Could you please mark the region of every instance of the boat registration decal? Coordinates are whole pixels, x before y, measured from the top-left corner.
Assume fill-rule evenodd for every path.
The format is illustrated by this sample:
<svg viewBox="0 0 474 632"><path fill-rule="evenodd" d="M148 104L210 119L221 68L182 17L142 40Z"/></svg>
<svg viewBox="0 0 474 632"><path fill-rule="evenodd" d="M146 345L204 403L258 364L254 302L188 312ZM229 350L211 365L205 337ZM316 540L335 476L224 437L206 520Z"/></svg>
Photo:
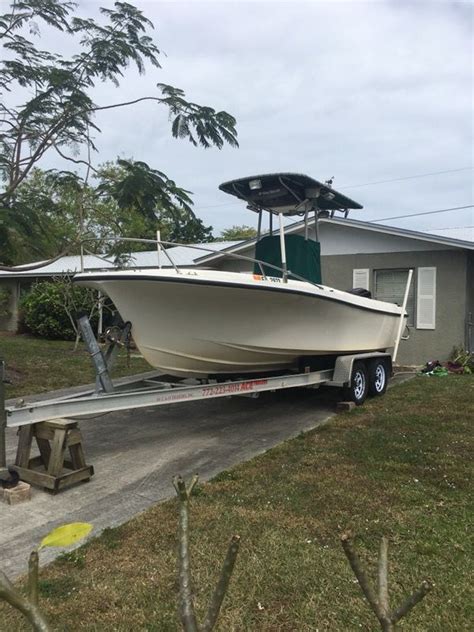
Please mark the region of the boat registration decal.
<svg viewBox="0 0 474 632"><path fill-rule="evenodd" d="M268 384L268 379L258 379L239 383L230 383L208 386L203 388L202 392L203 396L213 396L225 394L235 394L235 393L252 391L255 387Z"/></svg>
<svg viewBox="0 0 474 632"><path fill-rule="evenodd" d="M261 275L257 274L253 274L253 279L257 281L268 281L276 283L281 283L282 279L278 277L274 277L268 276L264 277Z"/></svg>

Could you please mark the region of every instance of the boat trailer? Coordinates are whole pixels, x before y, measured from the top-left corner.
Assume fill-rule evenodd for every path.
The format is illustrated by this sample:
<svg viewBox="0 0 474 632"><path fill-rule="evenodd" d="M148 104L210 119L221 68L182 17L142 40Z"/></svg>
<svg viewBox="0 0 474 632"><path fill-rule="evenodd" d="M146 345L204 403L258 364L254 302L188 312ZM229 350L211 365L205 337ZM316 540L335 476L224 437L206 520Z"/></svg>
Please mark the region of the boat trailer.
<svg viewBox="0 0 474 632"><path fill-rule="evenodd" d="M17 428L20 438L14 468L24 480L56 492L70 484L91 479L93 467L86 465L82 448L82 439L78 426L79 420L117 411L232 396L258 397L261 392L303 387L316 389L323 385L345 388L345 398L362 404L367 394L380 395L385 391L389 377L392 373L392 355L387 352L374 352L338 356L329 368L313 370L309 359L306 367L304 360L300 371L241 379L205 379L189 378L181 379L155 372L125 378L114 382L109 375L119 349L123 347L130 334L129 323L111 337L107 350L102 352L86 315L77 321L97 374L95 388L89 388L59 397L29 401L19 398L12 404L5 406L3 365L0 361L0 468L6 468L5 433L7 428ZM33 439L37 442L40 455L31 459L30 455ZM70 458L65 457L69 449Z"/></svg>

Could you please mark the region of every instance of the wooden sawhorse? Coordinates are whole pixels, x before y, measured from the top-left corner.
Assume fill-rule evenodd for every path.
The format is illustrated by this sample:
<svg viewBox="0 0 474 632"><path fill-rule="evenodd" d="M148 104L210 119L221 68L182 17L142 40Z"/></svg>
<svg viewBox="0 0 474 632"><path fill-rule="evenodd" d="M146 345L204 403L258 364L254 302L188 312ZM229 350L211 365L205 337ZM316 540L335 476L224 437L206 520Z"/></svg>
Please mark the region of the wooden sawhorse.
<svg viewBox="0 0 474 632"><path fill-rule="evenodd" d="M81 481L88 481L94 473L93 467L86 464L82 444L82 436L78 426L78 422L66 419L58 419L20 427L17 453L14 467L22 480L34 485L43 487L55 493L68 486ZM35 439L40 453L37 457L31 458L31 453L33 438ZM70 459L65 458L68 449Z"/></svg>

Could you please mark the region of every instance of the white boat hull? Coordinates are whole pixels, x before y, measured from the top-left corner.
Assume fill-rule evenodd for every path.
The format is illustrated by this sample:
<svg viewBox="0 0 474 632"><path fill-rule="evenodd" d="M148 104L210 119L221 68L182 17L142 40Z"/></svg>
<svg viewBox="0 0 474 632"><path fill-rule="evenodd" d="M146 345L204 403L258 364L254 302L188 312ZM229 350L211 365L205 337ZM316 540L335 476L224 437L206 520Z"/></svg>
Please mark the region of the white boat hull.
<svg viewBox="0 0 474 632"><path fill-rule="evenodd" d="M280 279L264 280L255 275L212 271L184 271L180 274L166 270L141 271L133 270L125 272L84 273L76 276L76 281L101 290L111 298L124 320L132 323L133 338L144 357L152 366L172 375L203 377L210 375L260 373L296 367L303 356L334 355L389 349L394 346L402 309L394 305L364 298L322 286L318 289L312 284L296 281L283 284Z"/></svg>

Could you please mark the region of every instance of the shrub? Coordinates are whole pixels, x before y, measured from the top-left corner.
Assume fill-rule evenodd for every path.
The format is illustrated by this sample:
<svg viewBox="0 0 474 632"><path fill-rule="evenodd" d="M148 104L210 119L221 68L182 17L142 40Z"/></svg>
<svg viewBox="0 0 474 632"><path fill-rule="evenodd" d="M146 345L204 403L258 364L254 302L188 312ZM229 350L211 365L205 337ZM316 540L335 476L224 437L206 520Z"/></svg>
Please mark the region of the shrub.
<svg viewBox="0 0 474 632"><path fill-rule="evenodd" d="M451 356L451 362L449 363L451 366L460 369L456 372L467 374L472 374L474 371L474 352L465 350L461 347L454 347Z"/></svg>
<svg viewBox="0 0 474 632"><path fill-rule="evenodd" d="M70 279L61 279L54 281L44 281L36 282L22 299L20 305L23 322L29 332L43 338L52 339L75 340L76 334L71 318L77 312L84 311L90 313L97 299L96 293L92 289L81 287L71 283ZM90 321L93 327L97 326L98 315L96 310Z"/></svg>

